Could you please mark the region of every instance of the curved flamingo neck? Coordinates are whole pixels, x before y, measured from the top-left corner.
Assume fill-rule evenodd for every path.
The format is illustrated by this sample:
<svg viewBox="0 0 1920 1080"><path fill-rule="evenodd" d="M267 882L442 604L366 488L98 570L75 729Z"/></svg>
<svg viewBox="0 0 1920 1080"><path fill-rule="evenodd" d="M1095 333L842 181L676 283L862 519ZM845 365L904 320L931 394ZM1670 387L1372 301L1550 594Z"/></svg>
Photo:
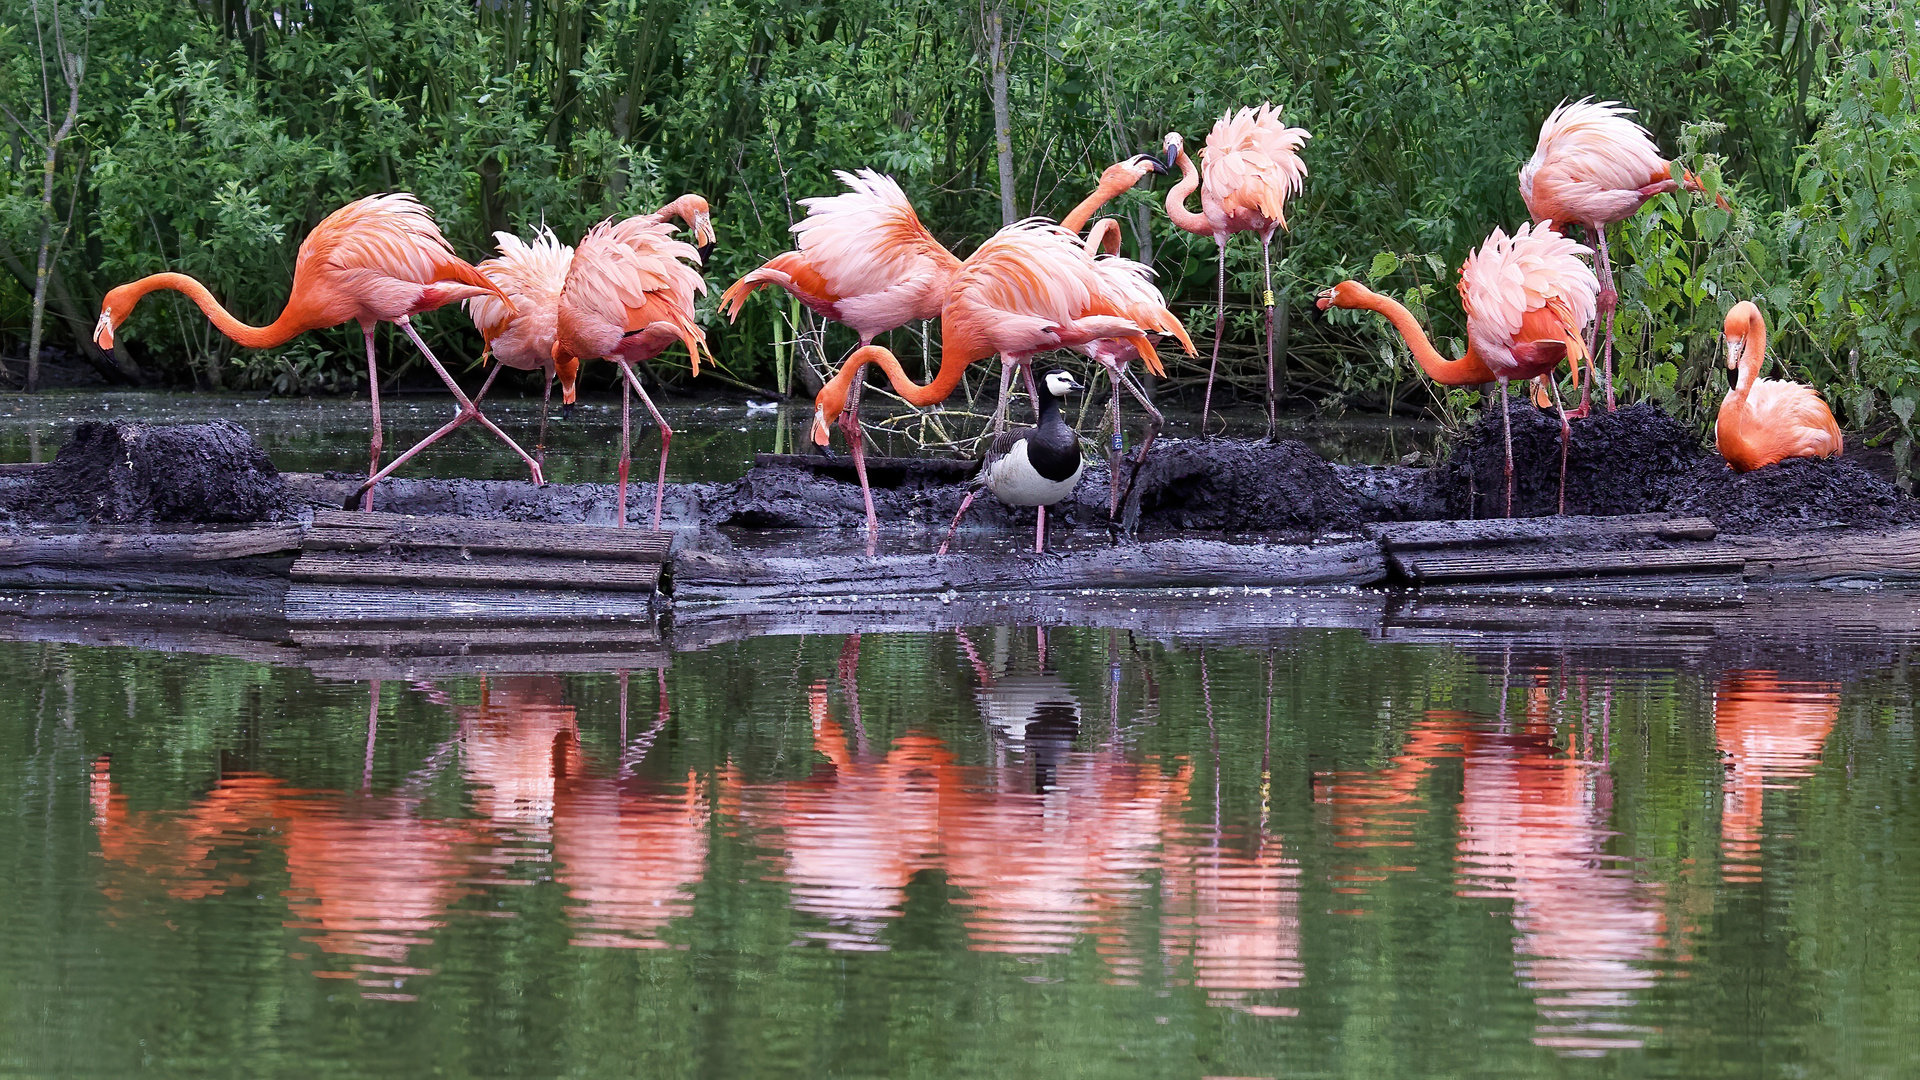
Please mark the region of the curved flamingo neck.
<svg viewBox="0 0 1920 1080"><path fill-rule="evenodd" d="M1743 400L1759 377L1764 366L1767 341L1767 332L1764 322L1757 318L1751 320L1743 337L1745 344L1739 367L1739 374L1734 392Z"/></svg>
<svg viewBox="0 0 1920 1080"><path fill-rule="evenodd" d="M1080 232L1098 211L1119 194L1132 186L1133 182L1130 178L1126 184L1110 183L1103 178L1102 182L1084 199L1069 212L1060 222L1062 226L1076 233Z"/></svg>
<svg viewBox="0 0 1920 1080"><path fill-rule="evenodd" d="M1470 344L1467 353L1458 360L1447 360L1435 349L1411 312L1392 298L1368 291L1358 302L1350 306L1372 311L1385 317L1401 334L1414 358L1429 377L1444 385L1457 386L1480 385L1500 378L1484 361Z"/></svg>
<svg viewBox="0 0 1920 1080"><path fill-rule="evenodd" d="M153 291L168 289L181 292L193 300L223 334L242 346L256 348L277 346L314 327L296 309L296 304L291 299L273 323L259 327L242 322L226 310L203 284L189 275L168 272L151 275L110 291L105 305L113 314L116 325L130 314L141 298Z"/></svg>
<svg viewBox="0 0 1920 1080"><path fill-rule="evenodd" d="M1175 225L1197 235L1212 236L1216 232L1204 214L1189 212L1186 207L1186 199L1199 188L1201 180L1200 173L1183 147L1177 160L1182 172L1182 179L1168 191L1165 201L1166 210Z"/></svg>

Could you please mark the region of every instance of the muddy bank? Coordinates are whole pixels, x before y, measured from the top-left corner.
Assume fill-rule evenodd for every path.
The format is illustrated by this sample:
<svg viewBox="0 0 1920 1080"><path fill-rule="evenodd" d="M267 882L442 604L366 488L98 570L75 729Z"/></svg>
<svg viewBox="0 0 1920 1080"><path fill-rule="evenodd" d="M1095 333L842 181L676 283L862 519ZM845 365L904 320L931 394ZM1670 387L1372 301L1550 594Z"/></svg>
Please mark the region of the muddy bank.
<svg viewBox="0 0 1920 1080"><path fill-rule="evenodd" d="M11 494L5 508L19 521L105 524L211 524L290 520L299 517L300 505L267 455L244 429L229 421L219 420L204 424L152 426L121 421L79 423L52 463Z"/></svg>
<svg viewBox="0 0 1920 1080"><path fill-rule="evenodd" d="M1920 503L1848 459L1793 459L1749 473L1735 473L1715 454L1699 462L1679 483L1667 507L1671 512L1709 517L1728 533L1778 535L1835 527L1878 529L1920 523Z"/></svg>

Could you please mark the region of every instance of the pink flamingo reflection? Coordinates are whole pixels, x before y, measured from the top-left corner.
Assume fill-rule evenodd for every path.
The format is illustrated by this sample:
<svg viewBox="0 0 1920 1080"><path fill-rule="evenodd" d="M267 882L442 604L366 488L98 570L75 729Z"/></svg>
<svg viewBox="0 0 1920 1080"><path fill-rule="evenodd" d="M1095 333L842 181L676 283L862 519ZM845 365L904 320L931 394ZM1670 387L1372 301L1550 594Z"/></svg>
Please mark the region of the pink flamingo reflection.
<svg viewBox="0 0 1920 1080"><path fill-rule="evenodd" d="M851 733L831 718L829 685L819 682L808 692L815 748L824 763L805 780L746 786L740 798L742 825L773 848L796 910L826 920L828 929L803 935L842 949L884 949L883 931L901 911L909 878L920 870L941 870L960 894L971 949L1027 956L1059 952L1090 939L1118 980L1141 977L1150 959L1136 946L1138 920L1159 908L1161 956L1168 968L1185 972L1218 1003L1238 1004L1253 992L1300 985L1296 867L1268 837L1236 837L1229 846L1214 831L1189 825L1192 771L1186 764L1128 763L1111 746L1076 752L1080 705L1065 681L1049 674L992 674L961 636L981 679L980 706L997 765L963 766L937 737L910 732L874 753L859 722L855 640L843 650L839 680ZM1291 1010L1247 1004L1248 1011L1288 1014Z"/></svg>
<svg viewBox="0 0 1920 1080"><path fill-rule="evenodd" d="M1319 800L1334 805L1335 844L1352 847L1412 847L1413 816L1427 812L1417 785L1439 759L1461 758L1464 772L1456 850L1462 896L1512 899L1517 971L1543 1017L1533 1041L1569 1055L1587 1056L1644 1045L1647 1031L1620 1019L1657 976L1647 965L1667 943L1659 887L1637 879L1608 856L1603 764L1574 757L1555 744L1546 689L1532 688L1525 721L1510 731L1474 723L1464 714L1434 710L1414 725L1402 754L1377 774L1334 773L1320 778ZM1411 866L1356 868L1336 891L1363 892L1362 883Z"/></svg>
<svg viewBox="0 0 1920 1080"><path fill-rule="evenodd" d="M96 826L110 874L101 888L116 903L153 884L175 899L196 900L250 884L244 871L255 847L280 847L288 870L286 927L310 932L302 937L324 953L378 961L350 964L346 971L316 973L323 977L357 980L365 997L410 1000L411 994L395 992L410 978L431 972L407 964L410 950L430 942L429 932L444 925L446 908L473 890L464 882L471 858L490 838L464 824L420 818L417 798L404 795L377 798L293 789L275 778L246 773L223 776L212 791L182 812L130 811L112 779L109 760L96 761L91 783Z"/></svg>
<svg viewBox="0 0 1920 1080"><path fill-rule="evenodd" d="M1722 822L1723 873L1728 881L1759 881L1764 791L1794 788L1790 781L1812 776L1838 715L1840 694L1836 683L1783 683L1773 671L1728 672L1722 678L1715 694L1714 709L1717 745L1726 758Z"/></svg>

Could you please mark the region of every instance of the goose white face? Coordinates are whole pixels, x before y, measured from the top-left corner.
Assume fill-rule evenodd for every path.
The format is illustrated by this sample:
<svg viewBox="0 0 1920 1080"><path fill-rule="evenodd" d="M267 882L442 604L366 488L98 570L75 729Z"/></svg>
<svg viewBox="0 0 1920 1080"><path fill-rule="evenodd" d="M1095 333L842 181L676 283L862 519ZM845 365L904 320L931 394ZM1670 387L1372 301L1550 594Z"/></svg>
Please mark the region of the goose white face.
<svg viewBox="0 0 1920 1080"><path fill-rule="evenodd" d="M1056 369L1047 373L1044 378L1046 390L1056 398L1065 398L1070 394L1082 388L1068 371Z"/></svg>

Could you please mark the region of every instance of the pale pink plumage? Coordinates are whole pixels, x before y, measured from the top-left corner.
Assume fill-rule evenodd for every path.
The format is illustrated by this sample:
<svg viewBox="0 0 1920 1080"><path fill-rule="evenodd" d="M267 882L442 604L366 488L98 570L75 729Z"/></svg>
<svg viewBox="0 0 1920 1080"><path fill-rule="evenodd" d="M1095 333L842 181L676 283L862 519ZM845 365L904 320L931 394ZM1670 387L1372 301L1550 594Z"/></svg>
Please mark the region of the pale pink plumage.
<svg viewBox="0 0 1920 1080"><path fill-rule="evenodd" d="M1560 104L1543 124L1534 154L1519 172L1520 189L1532 219L1603 226L1632 217L1651 196L1642 190L1670 179L1670 164L1662 158L1647 129L1630 118L1635 112L1615 101L1596 102L1585 97L1577 102Z"/></svg>
<svg viewBox="0 0 1920 1080"><path fill-rule="evenodd" d="M505 231L494 233L500 255L477 264L477 268L512 300L512 308L490 293L467 300L467 309L497 361L518 370L533 371L552 367L552 347L557 334L557 306L575 250L543 225L530 244Z"/></svg>
<svg viewBox="0 0 1920 1080"><path fill-rule="evenodd" d="M1267 236L1277 227L1285 228L1285 204L1301 191L1308 170L1298 152L1310 136L1305 129L1285 126L1276 107L1269 103L1224 114L1209 134L1201 154L1202 172L1201 202L1205 213L1219 232L1255 231Z"/></svg>
<svg viewBox="0 0 1920 1080"><path fill-rule="evenodd" d="M673 238L674 226L651 215L640 215L620 222L604 221L588 232L574 253L558 304L557 333L562 350L581 359L624 357L629 360L652 359L675 339L686 343L696 376L705 338L694 314L695 297L707 288L698 270L699 254L691 244ZM649 330L662 324L672 327L672 332Z"/></svg>
<svg viewBox="0 0 1920 1080"><path fill-rule="evenodd" d="M720 311L736 319L747 295L764 283L786 289L818 314L853 327L863 345L891 329L939 316L959 261L932 237L895 181L870 169L835 172L849 192L800 200L808 215L790 229L797 237L798 249L777 256L730 286L721 297Z"/></svg>
<svg viewBox="0 0 1920 1080"><path fill-rule="evenodd" d="M1471 254L1462 267L1459 289L1467 315L1467 338L1491 370L1506 377L1530 377L1539 372L1521 371L1522 363L1514 357L1514 345L1550 337L1566 341L1571 355L1581 351L1581 334L1594 318L1599 283L1582 258L1592 250L1553 231L1551 222L1522 225L1511 237L1497 227L1480 249Z"/></svg>

